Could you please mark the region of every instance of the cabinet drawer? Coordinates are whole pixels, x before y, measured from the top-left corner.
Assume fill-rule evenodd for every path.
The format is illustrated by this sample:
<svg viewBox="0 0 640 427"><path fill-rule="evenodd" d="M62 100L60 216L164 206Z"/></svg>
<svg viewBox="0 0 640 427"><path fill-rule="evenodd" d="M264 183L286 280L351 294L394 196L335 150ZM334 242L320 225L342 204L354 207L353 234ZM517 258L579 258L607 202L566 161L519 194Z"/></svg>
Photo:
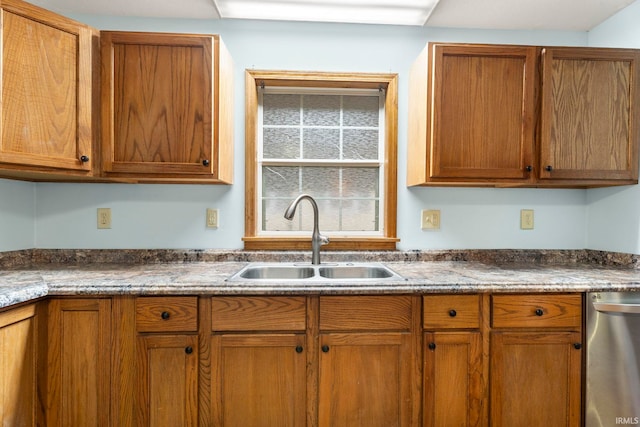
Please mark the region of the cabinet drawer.
<svg viewBox="0 0 640 427"><path fill-rule="evenodd" d="M320 298L320 329L325 331L330 330L407 330L411 329L412 309L412 302L410 296L329 296Z"/></svg>
<svg viewBox="0 0 640 427"><path fill-rule="evenodd" d="M306 329L306 297L212 297L212 331L249 331L272 330L283 330L294 331Z"/></svg>
<svg viewBox="0 0 640 427"><path fill-rule="evenodd" d="M136 328L138 332L197 332L197 314L198 310L197 297L141 297L136 299Z"/></svg>
<svg viewBox="0 0 640 427"><path fill-rule="evenodd" d="M428 329L474 329L480 327L480 295L433 295L433 296L423 296L423 328Z"/></svg>
<svg viewBox="0 0 640 427"><path fill-rule="evenodd" d="M580 294L560 294L556 295L492 295L492 327L497 328L518 328L553 327L576 328L581 327L582 300Z"/></svg>

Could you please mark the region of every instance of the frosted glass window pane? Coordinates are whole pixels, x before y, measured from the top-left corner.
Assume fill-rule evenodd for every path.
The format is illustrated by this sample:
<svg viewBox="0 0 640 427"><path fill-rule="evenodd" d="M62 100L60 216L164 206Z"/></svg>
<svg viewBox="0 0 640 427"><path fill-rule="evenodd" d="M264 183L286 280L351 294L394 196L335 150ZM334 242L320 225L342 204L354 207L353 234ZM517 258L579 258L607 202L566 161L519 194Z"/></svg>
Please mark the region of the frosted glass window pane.
<svg viewBox="0 0 640 427"><path fill-rule="evenodd" d="M319 227L321 231L339 230L339 221L340 215L339 204L339 200L315 200L318 206L319 216ZM288 221L290 225L283 224L279 227L290 227L288 228L280 228L280 230L297 231L306 231L311 232L313 229L313 210L310 204L306 201L302 201L299 205L292 221Z"/></svg>
<svg viewBox="0 0 640 427"><path fill-rule="evenodd" d="M378 127L379 121L379 98L371 96L343 96L344 122L344 126L373 127Z"/></svg>
<svg viewBox="0 0 640 427"><path fill-rule="evenodd" d="M375 168L344 168L342 172L342 192L343 197L377 198L379 195L379 169Z"/></svg>
<svg viewBox="0 0 640 427"><path fill-rule="evenodd" d="M300 158L300 130L296 128L263 128L263 157L269 159L285 159Z"/></svg>
<svg viewBox="0 0 640 427"><path fill-rule="evenodd" d="M315 198L320 197L335 197L339 196L340 186L340 168L318 167L302 167L302 192L308 193L310 195Z"/></svg>
<svg viewBox="0 0 640 427"><path fill-rule="evenodd" d="M303 122L304 126L340 126L340 96L328 95L305 95L303 98Z"/></svg>
<svg viewBox="0 0 640 427"><path fill-rule="evenodd" d="M290 221L284 218L284 213L290 202L290 200L273 199L263 199L262 226L262 231L295 231L299 230L299 225L294 217L294 221Z"/></svg>
<svg viewBox="0 0 640 427"><path fill-rule="evenodd" d="M374 231L378 229L377 210L377 201L373 200L344 200L342 204L342 230L347 231Z"/></svg>
<svg viewBox="0 0 640 427"><path fill-rule="evenodd" d="M319 213L319 224L320 230L340 230L340 200L332 199L328 199L326 200L321 200L317 201ZM312 228L308 229L312 231Z"/></svg>
<svg viewBox="0 0 640 427"><path fill-rule="evenodd" d="M340 133L339 129L314 128L310 129L305 128L303 132L303 158L308 159L339 159L340 155Z"/></svg>
<svg viewBox="0 0 640 427"><path fill-rule="evenodd" d="M289 197L294 198L300 193L299 180L300 167L286 167L266 166L262 168L263 180L263 197Z"/></svg>
<svg viewBox="0 0 640 427"><path fill-rule="evenodd" d="M374 160L378 160L379 146L379 130L355 129L345 129L343 135L343 155L345 159Z"/></svg>
<svg viewBox="0 0 640 427"><path fill-rule="evenodd" d="M300 105L301 95L276 94L263 94L263 125L300 125Z"/></svg>

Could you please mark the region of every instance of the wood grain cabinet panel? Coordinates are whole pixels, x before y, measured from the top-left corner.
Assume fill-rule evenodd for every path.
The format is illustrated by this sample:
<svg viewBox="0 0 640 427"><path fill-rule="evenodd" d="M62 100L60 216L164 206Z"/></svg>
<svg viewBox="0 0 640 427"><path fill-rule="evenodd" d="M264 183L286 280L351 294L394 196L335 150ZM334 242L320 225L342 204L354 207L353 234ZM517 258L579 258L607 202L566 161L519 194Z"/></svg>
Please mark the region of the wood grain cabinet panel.
<svg viewBox="0 0 640 427"><path fill-rule="evenodd" d="M49 301L48 318L48 357L47 372L48 387L47 426L108 426L110 421L110 398L111 376L111 356L109 352L111 345L111 299L53 299Z"/></svg>
<svg viewBox="0 0 640 427"><path fill-rule="evenodd" d="M490 335L490 425L495 427L520 425L535 426L556 426L576 427L581 425L582 415L582 363L583 355L582 310L582 294L531 294L527 295L492 295L492 327Z"/></svg>
<svg viewBox="0 0 640 427"><path fill-rule="evenodd" d="M414 64L411 71L410 123L408 185L428 183L466 183L527 182L532 178L528 167L533 166L533 150L534 132L536 48L528 46L482 45L453 45L432 43L423 51Z"/></svg>
<svg viewBox="0 0 640 427"><path fill-rule="evenodd" d="M429 43L413 64L410 75L408 166L407 185L589 187L634 184L638 182L638 156L640 112L639 71L640 50L626 49L537 47L533 46Z"/></svg>
<svg viewBox="0 0 640 427"><path fill-rule="evenodd" d="M448 426L486 426L486 414L485 359L483 341L486 334L483 330L483 302L488 300L480 295L428 295L423 297L423 374L424 378L423 391L423 425L427 427Z"/></svg>
<svg viewBox="0 0 640 427"><path fill-rule="evenodd" d="M540 162L539 172L541 180L605 180L620 181L624 183L638 182L638 128L640 121L640 106L638 102L640 86L640 51L627 49L575 48L543 48L542 53L542 76Z"/></svg>
<svg viewBox="0 0 640 427"><path fill-rule="evenodd" d="M0 426L35 427L37 424L37 389L38 317L35 304L9 310L0 313Z"/></svg>
<svg viewBox="0 0 640 427"><path fill-rule="evenodd" d="M170 297L141 297L136 299L136 328L138 332L196 332L198 329L198 297L191 296L177 297L172 296Z"/></svg>
<svg viewBox="0 0 640 427"><path fill-rule="evenodd" d="M250 427L272 426L293 427L306 425L307 381L306 367L308 350L304 334L287 334L263 332L261 333L212 335L212 342L214 366L214 378L212 391L214 422L216 426L225 427L245 426Z"/></svg>
<svg viewBox="0 0 640 427"><path fill-rule="evenodd" d="M305 425L307 418L307 368L314 346L308 347L306 334L307 298L295 296L221 296L211 298L211 342L213 369L211 395L213 421L217 426L226 427L242 426L253 427L276 425L296 427Z"/></svg>
<svg viewBox="0 0 640 427"><path fill-rule="evenodd" d="M3 0L0 11L2 15L2 85L0 95L2 103L0 146L0 175L37 180L52 178L92 177L92 167L96 162L93 149L95 128L93 96L95 83L93 67L97 57L97 31L87 26L19 0Z"/></svg>
<svg viewBox="0 0 640 427"><path fill-rule="evenodd" d="M582 299L580 294L534 294L530 295L492 295L492 327L497 328L580 328L582 321Z"/></svg>
<svg viewBox="0 0 640 427"><path fill-rule="evenodd" d="M320 338L321 351L319 360L318 409L319 421L317 426L324 427L354 425L372 427L411 426L412 393L410 388L413 383L412 370L412 355L411 335L407 333L377 332L375 333L323 333Z"/></svg>
<svg viewBox="0 0 640 427"><path fill-rule="evenodd" d="M580 347L582 340L580 332L560 332L540 331L538 332L493 332L491 336L491 411L490 426L495 427L527 426L536 427L556 426L561 427L577 427L581 425L581 352Z"/></svg>
<svg viewBox="0 0 640 427"><path fill-rule="evenodd" d="M141 181L230 183L232 178L233 141L232 137L233 69L232 60L220 38L215 35L195 35L160 33L103 32L101 36L102 60L102 112L103 130L102 169L106 176Z"/></svg>
<svg viewBox="0 0 640 427"><path fill-rule="evenodd" d="M198 427L198 371L199 367L198 344L198 337L194 335L166 335L145 335L137 337L138 349L138 383L136 411L139 426L158 427Z"/></svg>
<svg viewBox="0 0 640 427"><path fill-rule="evenodd" d="M450 331L424 333L424 401L423 414L425 427L450 426L486 426L483 409L485 402L484 395L483 376L482 337L481 332L470 332Z"/></svg>

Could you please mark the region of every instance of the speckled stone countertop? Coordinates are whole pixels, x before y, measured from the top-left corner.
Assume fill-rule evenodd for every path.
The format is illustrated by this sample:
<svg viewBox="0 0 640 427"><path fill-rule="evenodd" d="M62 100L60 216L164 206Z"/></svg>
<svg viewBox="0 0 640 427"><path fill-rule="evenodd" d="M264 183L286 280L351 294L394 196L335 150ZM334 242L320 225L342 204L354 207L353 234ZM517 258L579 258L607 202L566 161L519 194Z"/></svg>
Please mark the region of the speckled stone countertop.
<svg viewBox="0 0 640 427"><path fill-rule="evenodd" d="M308 262L308 252L258 253L235 251L56 251L31 250L0 254L0 308L48 296L105 295L175 295L381 294L504 292L574 292L597 291L640 291L640 274L636 255L586 251L463 251L339 253L323 253L323 262L377 261L383 263L400 275L401 279L386 281L366 280L356 281L290 280L262 282L226 280L249 262L285 261Z"/></svg>

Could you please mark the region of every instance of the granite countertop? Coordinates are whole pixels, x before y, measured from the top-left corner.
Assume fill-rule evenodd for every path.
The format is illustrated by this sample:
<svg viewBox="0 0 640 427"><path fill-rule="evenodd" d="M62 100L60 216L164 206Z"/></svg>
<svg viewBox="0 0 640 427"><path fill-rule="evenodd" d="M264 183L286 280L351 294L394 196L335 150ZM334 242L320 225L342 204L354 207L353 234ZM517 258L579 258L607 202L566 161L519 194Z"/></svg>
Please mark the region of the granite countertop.
<svg viewBox="0 0 640 427"><path fill-rule="evenodd" d="M45 264L33 263L0 269L0 308L47 296L106 295L171 295L312 294L380 294L448 293L494 292L579 292L592 291L640 291L640 269L626 265L603 265L581 261L558 264L518 259L514 262L498 262L494 259L478 260L468 256L461 260L433 260L428 257L389 257L370 255L364 261L379 260L403 277L402 279L389 281L314 281L310 284L299 281L272 281L268 283L245 281L230 282L226 279L249 263L243 256L224 257L215 261L207 260L203 261L138 263L124 262L49 262ZM350 258L342 254L341 259Z"/></svg>

